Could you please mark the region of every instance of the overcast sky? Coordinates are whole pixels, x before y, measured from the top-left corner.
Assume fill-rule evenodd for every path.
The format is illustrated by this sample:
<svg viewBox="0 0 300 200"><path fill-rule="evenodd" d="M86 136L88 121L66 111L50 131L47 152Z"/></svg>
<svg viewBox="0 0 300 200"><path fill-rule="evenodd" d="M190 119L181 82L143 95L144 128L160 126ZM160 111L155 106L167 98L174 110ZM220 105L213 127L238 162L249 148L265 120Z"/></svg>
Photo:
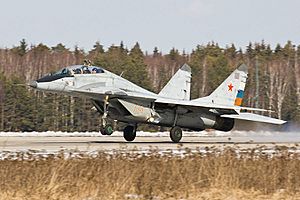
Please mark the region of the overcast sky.
<svg viewBox="0 0 300 200"><path fill-rule="evenodd" d="M205 44L210 41L218 42L223 47L228 44L234 43L238 47L244 48L250 41L254 42L263 40L267 43L271 43L273 48L276 43L284 44L288 40L300 45L300 1L296 0L170 0L53 0L46 1L35 0L0 0L0 47L11 47L18 44L23 37L31 44L43 43L52 46L61 42L71 49L76 45L89 51L96 41L100 41L106 48L113 44L119 45L121 40L130 49L137 40L144 51L152 51L155 45L166 54L173 47L189 52L199 44Z"/></svg>

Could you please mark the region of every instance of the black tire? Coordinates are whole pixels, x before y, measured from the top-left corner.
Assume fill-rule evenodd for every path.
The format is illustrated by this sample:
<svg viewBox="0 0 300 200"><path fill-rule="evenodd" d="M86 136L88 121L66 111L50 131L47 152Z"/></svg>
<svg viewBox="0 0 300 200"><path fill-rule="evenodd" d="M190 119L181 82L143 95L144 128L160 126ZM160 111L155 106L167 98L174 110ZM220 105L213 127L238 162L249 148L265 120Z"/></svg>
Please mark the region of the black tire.
<svg viewBox="0 0 300 200"><path fill-rule="evenodd" d="M181 140L182 136L182 129L180 127L177 126L173 127L170 131L170 136L171 140L175 143L177 143Z"/></svg>
<svg viewBox="0 0 300 200"><path fill-rule="evenodd" d="M123 131L123 136L126 141L130 141L129 142L134 140L136 136L136 127L132 126L128 125L130 126L126 126Z"/></svg>
<svg viewBox="0 0 300 200"><path fill-rule="evenodd" d="M111 135L114 131L113 126L110 124L106 124L108 125L105 125L104 129L105 135Z"/></svg>
<svg viewBox="0 0 300 200"><path fill-rule="evenodd" d="M100 132L102 135L106 135L106 133L103 127L101 125L100 130Z"/></svg>

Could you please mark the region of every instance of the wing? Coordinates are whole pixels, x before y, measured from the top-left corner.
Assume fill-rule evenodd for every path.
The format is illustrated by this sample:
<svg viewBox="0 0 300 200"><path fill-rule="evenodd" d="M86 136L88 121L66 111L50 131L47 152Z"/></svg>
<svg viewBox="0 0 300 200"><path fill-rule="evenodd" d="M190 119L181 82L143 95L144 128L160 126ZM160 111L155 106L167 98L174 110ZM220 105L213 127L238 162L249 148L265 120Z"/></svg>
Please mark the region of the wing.
<svg viewBox="0 0 300 200"><path fill-rule="evenodd" d="M268 110L256 108L254 108L235 106L221 105L208 102L203 102L183 101L179 101L166 99L162 99L160 98L155 101L156 103L160 103L168 105L185 107L192 111L196 108L203 108L222 117L227 118L231 118L235 119L251 121L268 123L277 124L283 124L287 122L282 120L281 120L256 114L244 112L240 112L244 110L255 111L268 111Z"/></svg>
<svg viewBox="0 0 300 200"><path fill-rule="evenodd" d="M241 107L236 106L220 105L208 102L196 102L190 101L176 100L164 98L159 98L154 102L157 103L173 106L178 106L189 107L192 109L197 107L198 108L204 108L209 110L212 109L221 110L225 111L228 110L228 112L222 112L222 114L233 113L237 114L240 110Z"/></svg>

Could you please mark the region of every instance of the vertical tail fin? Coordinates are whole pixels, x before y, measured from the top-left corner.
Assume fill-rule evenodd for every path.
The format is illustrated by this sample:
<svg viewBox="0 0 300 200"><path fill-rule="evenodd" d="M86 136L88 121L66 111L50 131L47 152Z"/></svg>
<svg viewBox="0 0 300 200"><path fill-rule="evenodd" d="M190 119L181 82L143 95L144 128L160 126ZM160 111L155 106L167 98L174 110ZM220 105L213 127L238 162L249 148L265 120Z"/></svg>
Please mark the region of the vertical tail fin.
<svg viewBox="0 0 300 200"><path fill-rule="evenodd" d="M203 98L196 99L193 101L208 101L212 103L231 106L235 105L236 106L241 106L244 94L244 89L245 89L248 71L247 67L245 64L241 64L223 83L208 96Z"/></svg>
<svg viewBox="0 0 300 200"><path fill-rule="evenodd" d="M160 92L158 95L162 97L164 97L181 100L190 100L190 96L191 78L191 68L186 64L184 64L173 76Z"/></svg>

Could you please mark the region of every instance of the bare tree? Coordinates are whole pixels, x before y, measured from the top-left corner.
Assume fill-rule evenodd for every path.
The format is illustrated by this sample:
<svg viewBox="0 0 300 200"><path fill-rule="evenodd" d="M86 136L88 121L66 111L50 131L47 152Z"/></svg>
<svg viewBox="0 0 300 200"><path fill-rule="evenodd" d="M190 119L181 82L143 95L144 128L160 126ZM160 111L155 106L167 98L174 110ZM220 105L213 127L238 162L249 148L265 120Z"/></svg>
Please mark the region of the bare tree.
<svg viewBox="0 0 300 200"><path fill-rule="evenodd" d="M299 116L300 112L300 73L299 64L298 55L300 51L300 47L299 45L295 52L295 61L294 65L295 75L295 84L297 100L297 105L296 110L297 108L297 113Z"/></svg>
<svg viewBox="0 0 300 200"><path fill-rule="evenodd" d="M271 111L273 108L273 103L275 96L275 80L277 75L276 71L273 66L275 64L271 63L268 63L267 66L267 71L268 81L266 94L268 98L268 109L270 110L269 115L270 116L272 115Z"/></svg>
<svg viewBox="0 0 300 200"><path fill-rule="evenodd" d="M278 114L278 118L281 119L282 117L282 108L284 100L288 92L290 84L290 60L289 58L287 62L279 61L279 63L274 66L275 70L274 83L274 87L276 94L277 110Z"/></svg>

